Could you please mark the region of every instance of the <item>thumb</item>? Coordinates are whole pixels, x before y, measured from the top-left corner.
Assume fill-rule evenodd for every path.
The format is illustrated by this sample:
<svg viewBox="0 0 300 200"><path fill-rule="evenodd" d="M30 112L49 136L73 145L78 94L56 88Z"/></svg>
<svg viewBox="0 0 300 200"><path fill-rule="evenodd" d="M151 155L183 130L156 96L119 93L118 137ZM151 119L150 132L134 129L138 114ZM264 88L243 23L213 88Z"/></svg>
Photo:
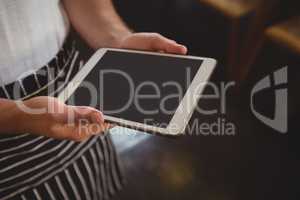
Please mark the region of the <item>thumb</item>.
<svg viewBox="0 0 300 200"><path fill-rule="evenodd" d="M90 123L100 123L98 124L104 123L104 118L102 112L94 108L85 106L71 106L72 111L73 109L75 121L77 122L80 120L86 120Z"/></svg>
<svg viewBox="0 0 300 200"><path fill-rule="evenodd" d="M53 137L59 139L66 139L80 142L86 140L91 137L91 136L100 134L110 129L111 125L103 123L102 124L94 123L78 123L76 124L69 124L57 125L52 128L52 132L51 137Z"/></svg>

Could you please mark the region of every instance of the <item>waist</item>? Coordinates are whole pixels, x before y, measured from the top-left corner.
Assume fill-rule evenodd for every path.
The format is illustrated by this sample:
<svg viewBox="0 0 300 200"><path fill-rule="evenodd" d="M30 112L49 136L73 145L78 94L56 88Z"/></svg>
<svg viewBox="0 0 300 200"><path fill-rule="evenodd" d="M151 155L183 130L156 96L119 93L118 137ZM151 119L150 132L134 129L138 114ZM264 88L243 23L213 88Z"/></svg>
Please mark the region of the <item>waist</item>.
<svg viewBox="0 0 300 200"><path fill-rule="evenodd" d="M0 44L2 51L0 57L0 79L2 80L2 84L8 84L20 78L27 70L37 70L50 61L56 54L59 50L67 36L70 28L69 26L68 19L61 4L58 0L42 2L35 0L30 0L26 1L0 1L0 14L1 12L0 22L1 26L0 31Z"/></svg>
<svg viewBox="0 0 300 200"><path fill-rule="evenodd" d="M49 91L50 88L57 90L57 82L62 80L67 83L70 79L70 75L76 73L80 66L80 62L84 63L82 59L79 55L79 51L74 37L71 33L65 41L63 45L57 54L51 60L51 61L37 70L28 70L14 82L7 84L0 83L0 98L4 98L16 100L19 99L26 99L35 96L40 95L54 96L53 91ZM50 87L48 86L53 85L54 83L55 87ZM64 80L67 78L68 76L68 80Z"/></svg>

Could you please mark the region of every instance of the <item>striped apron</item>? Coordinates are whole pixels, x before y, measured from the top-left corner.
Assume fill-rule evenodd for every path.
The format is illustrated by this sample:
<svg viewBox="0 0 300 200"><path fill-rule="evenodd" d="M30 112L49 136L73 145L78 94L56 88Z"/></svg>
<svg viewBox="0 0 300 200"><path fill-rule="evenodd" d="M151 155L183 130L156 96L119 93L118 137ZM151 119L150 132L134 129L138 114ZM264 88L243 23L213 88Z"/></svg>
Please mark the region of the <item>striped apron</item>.
<svg viewBox="0 0 300 200"><path fill-rule="evenodd" d="M57 200L64 199L71 200L75 199L94 200L109 199L116 191L121 189L123 181L121 170L117 156L109 134L98 136L93 136L85 142L79 143L65 140L61 141L41 136L36 136L25 133L20 135L0 135L0 200L17 199L39 200L42 199ZM71 80L84 63L84 59L80 52L79 47L74 38L70 35L61 49L54 59L38 71L7 85L0 84L0 97L10 99L27 99L34 96L57 96L59 92L63 90L68 82ZM17 86L19 90L17 98L13 88Z"/></svg>

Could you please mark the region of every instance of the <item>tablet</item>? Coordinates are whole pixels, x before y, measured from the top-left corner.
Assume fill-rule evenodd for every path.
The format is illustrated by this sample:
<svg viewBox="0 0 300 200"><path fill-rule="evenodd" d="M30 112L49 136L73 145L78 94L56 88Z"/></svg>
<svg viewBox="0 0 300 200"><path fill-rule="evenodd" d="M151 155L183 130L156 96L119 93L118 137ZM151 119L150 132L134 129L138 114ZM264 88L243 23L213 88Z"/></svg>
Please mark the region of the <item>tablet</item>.
<svg viewBox="0 0 300 200"><path fill-rule="evenodd" d="M146 132L174 136L183 134L186 127L195 109L203 91L215 67L216 63L215 59L190 56L172 55L168 54L139 51L106 48L104 49L99 49L81 69L67 86L60 94L58 98L72 105L95 107L103 112L105 121L124 127L140 130Z"/></svg>

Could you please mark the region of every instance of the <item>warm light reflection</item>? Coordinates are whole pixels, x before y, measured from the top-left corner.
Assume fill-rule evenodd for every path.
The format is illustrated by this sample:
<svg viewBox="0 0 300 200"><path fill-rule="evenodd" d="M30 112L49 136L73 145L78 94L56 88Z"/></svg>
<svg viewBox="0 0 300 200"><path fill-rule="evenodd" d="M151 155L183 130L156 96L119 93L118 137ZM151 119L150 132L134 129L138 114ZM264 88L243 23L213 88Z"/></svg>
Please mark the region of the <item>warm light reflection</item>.
<svg viewBox="0 0 300 200"><path fill-rule="evenodd" d="M160 174L159 174L162 180L168 188L169 189L174 190L178 190L183 189L189 185L193 180L195 176L194 170L191 161L187 158L179 155L175 157L172 157L169 153L165 153L162 160Z"/></svg>

